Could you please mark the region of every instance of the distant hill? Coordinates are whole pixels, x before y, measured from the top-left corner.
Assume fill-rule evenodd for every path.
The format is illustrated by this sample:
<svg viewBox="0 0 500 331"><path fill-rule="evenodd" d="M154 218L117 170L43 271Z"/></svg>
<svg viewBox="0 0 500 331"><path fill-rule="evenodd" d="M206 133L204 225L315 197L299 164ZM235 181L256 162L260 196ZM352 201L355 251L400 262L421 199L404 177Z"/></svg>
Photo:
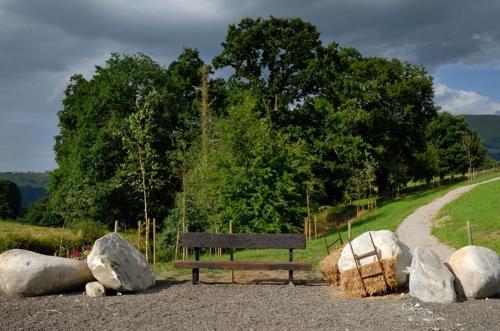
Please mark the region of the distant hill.
<svg viewBox="0 0 500 331"><path fill-rule="evenodd" d="M0 179L6 180L10 180L16 183L19 188L22 198L22 207L25 208L35 201L39 198L43 196L47 195L47 186L49 178L49 172L0 172Z"/></svg>
<svg viewBox="0 0 500 331"><path fill-rule="evenodd" d="M497 160L500 160L500 115L463 115L467 121L470 128L476 131L484 142L488 152L488 154Z"/></svg>

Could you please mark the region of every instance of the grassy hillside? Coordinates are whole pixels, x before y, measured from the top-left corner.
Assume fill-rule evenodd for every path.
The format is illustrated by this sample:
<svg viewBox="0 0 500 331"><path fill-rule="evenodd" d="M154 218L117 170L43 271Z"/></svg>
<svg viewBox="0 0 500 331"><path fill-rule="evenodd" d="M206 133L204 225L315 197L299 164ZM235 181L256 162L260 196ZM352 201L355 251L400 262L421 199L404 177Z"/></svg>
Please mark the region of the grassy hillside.
<svg viewBox="0 0 500 331"><path fill-rule="evenodd" d="M496 115L464 115L464 117L468 123L470 128L475 130L483 140L487 148L488 154L492 156L495 160L500 160L500 116Z"/></svg>
<svg viewBox="0 0 500 331"><path fill-rule="evenodd" d="M395 231L401 222L417 208L445 194L449 191L458 187L470 184L467 180L447 185L438 188L428 189L418 192L407 194L397 199L392 199L379 202L377 210L366 214L352 226L352 235L355 237L366 231L387 229ZM324 237L308 242L306 250L294 250L294 260L301 261L308 261L312 263L314 273L317 278L321 277L319 271L319 262L327 255L326 251ZM235 260L280 260L285 261L288 257L286 250L242 250L235 253ZM172 277L190 272L185 270L174 269L171 262L166 263L162 263L158 269L165 275ZM479 176L473 182L479 182L490 178L499 176L499 173ZM331 231L326 239L329 244L337 239L337 232ZM203 256L202 259L217 259L228 260L228 255L220 257L209 257ZM342 238L347 238L347 230L344 225L341 232ZM211 273L215 271L202 270Z"/></svg>
<svg viewBox="0 0 500 331"><path fill-rule="evenodd" d="M477 245L488 247L500 254L500 181L485 184L477 187L463 196L447 205L441 211L439 217L436 221L433 232L438 238L454 247L459 248L468 245L466 225L467 220L471 223L473 236L473 243Z"/></svg>
<svg viewBox="0 0 500 331"><path fill-rule="evenodd" d="M16 183L19 188L22 198L22 207L25 208L35 201L39 198L47 194L46 187L48 183L49 177L49 172L0 172L0 179L6 180L10 180Z"/></svg>

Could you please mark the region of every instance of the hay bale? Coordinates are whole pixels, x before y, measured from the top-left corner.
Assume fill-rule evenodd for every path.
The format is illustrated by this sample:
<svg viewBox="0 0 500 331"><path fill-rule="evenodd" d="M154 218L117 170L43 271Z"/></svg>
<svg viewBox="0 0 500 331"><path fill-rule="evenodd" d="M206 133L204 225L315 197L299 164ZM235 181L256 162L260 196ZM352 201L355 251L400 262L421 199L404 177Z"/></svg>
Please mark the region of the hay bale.
<svg viewBox="0 0 500 331"><path fill-rule="evenodd" d="M366 288L366 292L364 291L362 283L358 273L357 269L353 269L345 271L340 274L340 285L343 291L344 296L349 297L356 297L358 298L380 294L384 294L388 290L396 289L400 285L396 276L396 263L398 262L393 259L384 259L386 260L381 260L388 285L387 289L382 275L377 276L364 279L364 283ZM366 275L379 272L380 268L378 262L367 264L360 267L361 274Z"/></svg>
<svg viewBox="0 0 500 331"><path fill-rule="evenodd" d="M374 231L366 232L357 237L351 242L354 253L359 256L369 252L373 251L373 245L370 236L370 232L374 243L380 256L381 260L393 260L395 276L399 286L403 286L407 282L408 276L407 269L411 264L412 255L408 246L398 240L396 236L393 232L386 230ZM356 272L356 263L353 257L351 249L348 244L342 251L338 264L338 267L341 273L351 270ZM361 266L377 263L377 259L374 255L366 258L359 260Z"/></svg>
<svg viewBox="0 0 500 331"><path fill-rule="evenodd" d="M340 272L338 268L338 261L340 257L344 244L336 249L332 252L320 262L320 270L324 276L325 279L332 285L338 286L340 283Z"/></svg>

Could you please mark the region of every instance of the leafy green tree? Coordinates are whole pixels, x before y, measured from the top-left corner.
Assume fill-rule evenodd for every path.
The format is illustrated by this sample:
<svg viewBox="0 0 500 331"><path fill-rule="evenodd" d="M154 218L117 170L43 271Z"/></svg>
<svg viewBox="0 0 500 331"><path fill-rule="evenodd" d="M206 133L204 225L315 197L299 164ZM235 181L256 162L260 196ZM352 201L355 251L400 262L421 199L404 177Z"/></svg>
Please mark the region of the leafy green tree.
<svg viewBox="0 0 500 331"><path fill-rule="evenodd" d="M104 67L96 67L96 72L89 81L80 75L73 76L67 88L63 102L64 108L59 114L60 133L56 138L55 150L58 167L52 174L49 189L55 210L67 220L94 220L110 224L119 219L124 224L134 224L144 212L143 198L137 194L135 182L129 174L135 163L124 146L123 133L130 125L131 115L137 113L150 93L157 90L158 95L151 104L156 130L150 148L158 157L158 181L163 183L150 192L148 206L153 217L164 218L180 186L180 182L172 165L178 150L184 144L189 144L198 130L197 110L194 105L196 95L192 85L199 82L199 68L202 63L196 50L187 49L166 70L145 55L125 56L113 54Z"/></svg>
<svg viewBox="0 0 500 331"><path fill-rule="evenodd" d="M13 181L7 180L0 180L0 218L8 218L15 219L19 214L21 210L21 195L17 186Z"/></svg>
<svg viewBox="0 0 500 331"><path fill-rule="evenodd" d="M474 144L471 147L471 156L474 160L468 160L467 151L464 145L464 136L468 136L472 137L476 136L475 132L471 131L468 127L466 120L462 117L453 115L446 112L440 112L436 118L431 122L427 128L426 134L427 142L435 148L439 157L439 175L442 182L447 174L466 173L469 166L476 166L481 163L484 157L484 147L479 139L473 139ZM472 161L471 165L468 161Z"/></svg>
<svg viewBox="0 0 500 331"><path fill-rule="evenodd" d="M259 101L252 95L237 93L232 98L227 117L219 120L215 126L212 147L208 163L204 164L201 146L194 149L193 166L187 174L187 200L190 229L220 231L227 228L229 220L234 220L236 231L241 232L281 232L294 231L301 225L305 212L305 182L311 178L311 158L304 143L291 141L288 135L273 129L269 117L261 118L255 110ZM168 222L179 224L180 210L181 206L179 201Z"/></svg>
<svg viewBox="0 0 500 331"><path fill-rule="evenodd" d="M149 220L148 209L148 203L150 196L150 192L158 188L161 184L158 174L160 169L159 160L159 156L153 146L157 143L157 122L155 118L155 111L157 104L161 99L156 91L151 91L145 98L142 104L138 106L138 110L127 118L127 125L122 133L123 145L127 152L128 160L124 165L125 176L130 179L137 191L141 192L144 206L144 216L145 220Z"/></svg>
<svg viewBox="0 0 500 331"><path fill-rule="evenodd" d="M302 100L311 93L315 93L317 86L311 76L315 74L309 68L321 49L319 34L315 26L298 18L277 18L272 16L267 19L257 18L258 19L244 18L240 23L229 26L226 38L222 45L223 49L222 53L214 58L213 63L216 69L230 67L235 71L228 82L250 89L262 101L260 109L264 109L271 114L272 122L281 125L287 125L289 114L288 110L291 105Z"/></svg>

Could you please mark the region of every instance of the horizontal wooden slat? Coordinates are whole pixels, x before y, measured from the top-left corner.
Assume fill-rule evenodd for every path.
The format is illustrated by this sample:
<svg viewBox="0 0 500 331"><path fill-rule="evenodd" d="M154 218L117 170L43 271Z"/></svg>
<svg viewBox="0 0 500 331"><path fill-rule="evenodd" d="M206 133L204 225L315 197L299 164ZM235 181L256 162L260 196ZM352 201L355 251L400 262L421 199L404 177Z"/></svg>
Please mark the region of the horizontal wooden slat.
<svg viewBox="0 0 500 331"><path fill-rule="evenodd" d="M310 271L312 267L311 263L305 262L258 262L236 261L204 261L182 260L174 261L174 268L199 269L212 269L235 270L291 270Z"/></svg>
<svg viewBox="0 0 500 331"><path fill-rule="evenodd" d="M364 254L358 255L356 255L356 259L358 259L358 260L373 256L377 255L377 252L375 251L370 251L372 252L368 252Z"/></svg>
<svg viewBox="0 0 500 331"><path fill-rule="evenodd" d="M204 248L208 247L217 248L265 248L288 249L304 249L306 245L305 234L244 234L240 233L236 234L220 234L204 233L190 232L190 233L181 233L181 245L184 247L193 247Z"/></svg>
<svg viewBox="0 0 500 331"><path fill-rule="evenodd" d="M376 272L374 273L368 274L361 277L363 279L369 278L377 276L380 276L384 274L381 272Z"/></svg>

